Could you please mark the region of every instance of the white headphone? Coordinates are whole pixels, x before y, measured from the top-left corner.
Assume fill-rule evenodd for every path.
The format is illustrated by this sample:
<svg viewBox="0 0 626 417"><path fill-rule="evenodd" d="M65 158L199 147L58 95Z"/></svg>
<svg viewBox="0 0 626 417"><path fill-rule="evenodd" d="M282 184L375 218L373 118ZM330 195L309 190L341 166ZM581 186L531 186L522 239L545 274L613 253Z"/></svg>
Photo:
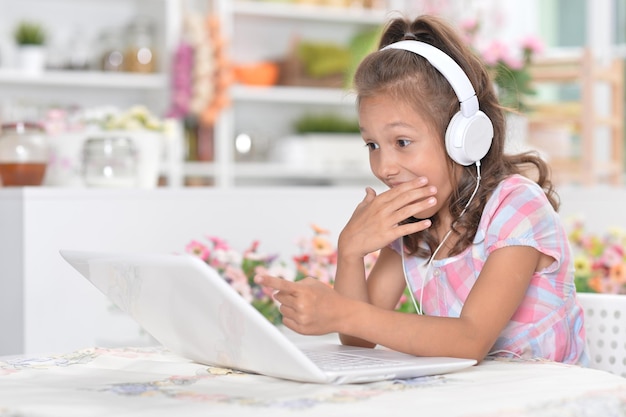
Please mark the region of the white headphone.
<svg viewBox="0 0 626 417"><path fill-rule="evenodd" d="M400 49L412 52L423 57L445 77L452 87L460 103L460 111L455 114L450 121L446 130L445 137L446 150L451 159L461 165L467 166L479 162L486 154L490 148L494 133L492 123L488 116L479 110L479 103L474 89L468 77L459 65L449 56L439 49L427 43L414 40L404 40L386 46L382 49Z"/></svg>

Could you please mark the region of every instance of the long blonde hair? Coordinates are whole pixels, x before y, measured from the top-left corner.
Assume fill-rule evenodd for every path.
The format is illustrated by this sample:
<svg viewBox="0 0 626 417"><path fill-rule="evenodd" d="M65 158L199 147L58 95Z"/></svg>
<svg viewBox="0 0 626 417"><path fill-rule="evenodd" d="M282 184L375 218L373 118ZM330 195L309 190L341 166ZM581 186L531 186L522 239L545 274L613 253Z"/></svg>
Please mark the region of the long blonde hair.
<svg viewBox="0 0 626 417"><path fill-rule="evenodd" d="M494 136L491 147L485 157L481 160L482 176L480 187L463 216L459 217L474 190L476 182L476 168L472 165L463 168L460 175L455 175L455 163L448 158L448 169L453 183L453 192L448 202L450 215L457 220L452 225L452 231L459 236L449 255L458 254L472 244L487 200L499 183L505 178L514 174L527 175L533 171L534 180L543 188L553 208L558 209L558 197L550 180L548 166L536 153L530 152L514 155L504 154L504 147L506 127L504 108L499 104L492 79L484 64L465 43L451 25L439 18L432 16L421 16L412 21L405 18L397 18L390 21L386 26L379 43L379 49L392 43L406 39L412 39L431 44L447 54L458 63L465 72L475 89L481 110L491 119L494 129ZM445 132L450 120L459 109L459 101L450 84L440 72L421 56L401 50L393 49L370 53L360 64L355 74L354 85L359 103L362 98L385 94L408 103L427 120L431 122L441 138L441 146L445 146L444 142ZM432 227L424 231L405 237L405 246L412 254L422 257L430 256L440 242L430 230L436 228ZM440 222L436 214L432 219L434 226Z"/></svg>

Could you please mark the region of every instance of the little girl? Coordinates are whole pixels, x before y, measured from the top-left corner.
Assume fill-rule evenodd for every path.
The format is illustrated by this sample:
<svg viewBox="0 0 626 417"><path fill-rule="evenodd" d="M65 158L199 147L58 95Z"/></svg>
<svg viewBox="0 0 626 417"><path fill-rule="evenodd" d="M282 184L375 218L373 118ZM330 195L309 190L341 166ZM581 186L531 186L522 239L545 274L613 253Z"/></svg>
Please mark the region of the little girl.
<svg viewBox="0 0 626 417"><path fill-rule="evenodd" d="M338 333L343 344L373 347L377 345L420 356L450 356L482 360L489 355L541 358L575 364L586 364L583 312L576 299L571 255L566 233L557 213L558 203L544 162L533 154L504 155L505 119L486 68L451 27L438 18L424 16L412 21L397 19L388 23L380 42L380 49L366 57L357 70L354 82L362 136L369 151L372 172L390 189L378 195L369 187L338 239L338 266L333 289L311 278L294 283L269 276L258 277L257 281L276 290L275 299L280 302L284 325L302 334ZM407 285L410 289L418 314L396 313L395 308ZM367 280L363 260L368 253L379 250L380 255Z"/></svg>

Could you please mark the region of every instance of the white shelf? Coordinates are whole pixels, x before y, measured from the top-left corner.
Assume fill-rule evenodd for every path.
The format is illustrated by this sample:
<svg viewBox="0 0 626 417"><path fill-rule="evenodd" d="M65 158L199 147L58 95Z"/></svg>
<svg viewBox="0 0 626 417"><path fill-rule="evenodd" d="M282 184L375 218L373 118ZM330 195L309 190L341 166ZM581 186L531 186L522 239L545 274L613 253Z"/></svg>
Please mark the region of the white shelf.
<svg viewBox="0 0 626 417"><path fill-rule="evenodd" d="M96 71L45 71L40 74L28 74L15 69L2 69L0 72L0 83L17 85L32 86L52 86L129 89L161 90L168 87L168 77L164 74L111 73Z"/></svg>
<svg viewBox="0 0 626 417"><path fill-rule="evenodd" d="M328 168L321 167L317 168L305 167L298 167L277 163L237 163L234 167L235 178L250 178L254 179L259 178L316 179L347 180L353 179L356 180L366 179L373 176L370 172L365 170Z"/></svg>
<svg viewBox="0 0 626 417"><path fill-rule="evenodd" d="M304 167L298 167L277 163L249 162L242 162L233 164L233 174L236 179L316 179L339 180L365 180L373 177L370 171L361 169L331 169ZM185 162L184 175L192 177L212 177L216 175L215 163L210 162Z"/></svg>
<svg viewBox="0 0 626 417"><path fill-rule="evenodd" d="M215 177L216 174L215 163L211 162L197 161L185 161L183 168L183 176L188 177L208 177L210 178Z"/></svg>
<svg viewBox="0 0 626 417"><path fill-rule="evenodd" d="M241 1L234 1L233 13L243 16L281 18L292 20L296 20L317 21L343 23L376 25L384 22L389 15L388 11L380 9L364 9L359 7L349 8L325 6L307 5L301 5L279 2Z"/></svg>
<svg viewBox="0 0 626 417"><path fill-rule="evenodd" d="M331 105L342 105L347 104L352 105L356 102L354 93L342 89L324 88L302 87L277 86L269 87L255 87L236 85L231 88L231 97L236 101L240 101L276 103L310 104Z"/></svg>

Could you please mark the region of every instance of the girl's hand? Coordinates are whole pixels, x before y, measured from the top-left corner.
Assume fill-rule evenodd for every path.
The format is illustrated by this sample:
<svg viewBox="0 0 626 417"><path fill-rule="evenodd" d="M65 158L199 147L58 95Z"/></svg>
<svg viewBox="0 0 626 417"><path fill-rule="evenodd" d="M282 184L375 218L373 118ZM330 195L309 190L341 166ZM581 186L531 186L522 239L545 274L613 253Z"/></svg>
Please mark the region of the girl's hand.
<svg viewBox="0 0 626 417"><path fill-rule="evenodd" d="M379 195L371 188L366 188L366 195L362 202L358 205L349 221L340 234L338 246L341 253L362 257L383 247L402 236L408 235L425 229L431 225L430 220L423 220L415 223L399 224L412 216L416 216L436 204L435 195L437 191L434 186L428 186L426 178L419 178L412 181L404 183L384 192Z"/></svg>
<svg viewBox="0 0 626 417"><path fill-rule="evenodd" d="M298 282L292 282L279 278L267 275L257 275L254 280L259 284L275 290L274 299L281 303L280 311L283 316L283 324L289 328L299 333L309 335L321 335L337 331L337 307L341 305L340 295L327 285L315 279L310 277Z"/></svg>

